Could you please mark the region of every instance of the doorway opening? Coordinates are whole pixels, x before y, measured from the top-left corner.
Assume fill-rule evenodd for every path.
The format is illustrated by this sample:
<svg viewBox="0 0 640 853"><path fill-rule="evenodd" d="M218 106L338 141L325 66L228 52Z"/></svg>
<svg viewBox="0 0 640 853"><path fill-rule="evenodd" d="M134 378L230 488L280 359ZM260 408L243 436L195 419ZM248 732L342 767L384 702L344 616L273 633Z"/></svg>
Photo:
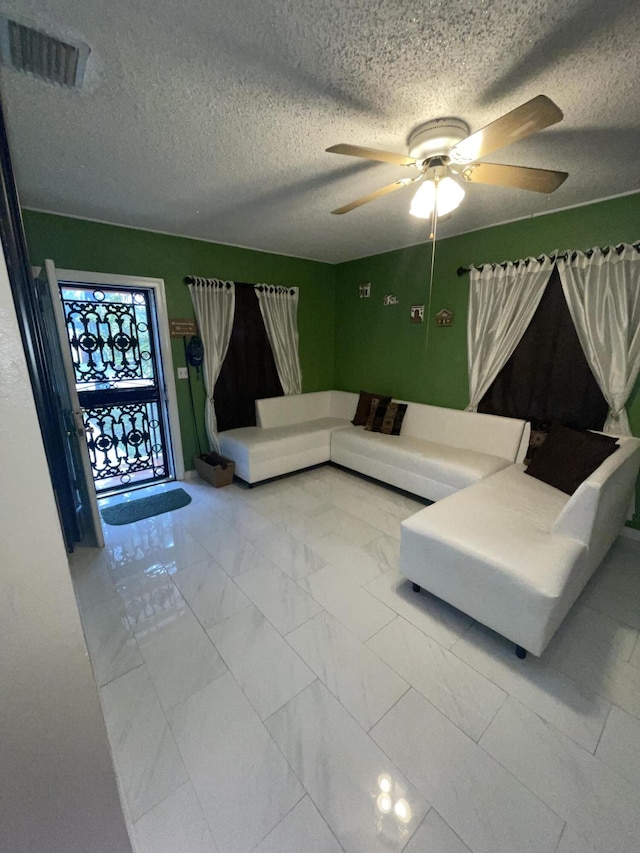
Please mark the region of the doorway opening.
<svg viewBox="0 0 640 853"><path fill-rule="evenodd" d="M82 465L73 466L70 476L76 487L78 510L94 530L98 544L102 544L100 517L96 499L167 481L184 479L184 471L167 310L163 280L56 268L53 261L47 260L39 278L43 317L51 315L50 356L62 375L58 396L65 419L65 434L71 446L77 448Z"/></svg>

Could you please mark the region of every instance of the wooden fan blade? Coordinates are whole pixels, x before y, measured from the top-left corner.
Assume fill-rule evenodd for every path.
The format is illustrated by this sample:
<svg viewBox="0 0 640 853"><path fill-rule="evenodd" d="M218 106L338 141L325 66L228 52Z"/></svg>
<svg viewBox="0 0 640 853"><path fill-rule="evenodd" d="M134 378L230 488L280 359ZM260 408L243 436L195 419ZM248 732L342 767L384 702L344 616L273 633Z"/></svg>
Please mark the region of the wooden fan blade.
<svg viewBox="0 0 640 853"><path fill-rule="evenodd" d="M327 152L353 156L383 162L392 163L396 165L409 166L417 164L415 158L408 156L386 151L347 144L338 144L326 149Z"/></svg>
<svg viewBox="0 0 640 853"><path fill-rule="evenodd" d="M472 162L558 122L563 118L563 113L554 102L544 95L539 95L465 138L451 149L450 156L453 162L461 163Z"/></svg>
<svg viewBox="0 0 640 853"><path fill-rule="evenodd" d="M534 168L486 163L474 163L462 168L460 174L464 181L510 187L544 193L550 193L556 190L568 177L568 173L564 172Z"/></svg>
<svg viewBox="0 0 640 853"><path fill-rule="evenodd" d="M422 174L414 178L410 178L402 179L379 189L348 204L330 212L333 214L344 214L358 207L396 190L413 183L421 178Z"/></svg>

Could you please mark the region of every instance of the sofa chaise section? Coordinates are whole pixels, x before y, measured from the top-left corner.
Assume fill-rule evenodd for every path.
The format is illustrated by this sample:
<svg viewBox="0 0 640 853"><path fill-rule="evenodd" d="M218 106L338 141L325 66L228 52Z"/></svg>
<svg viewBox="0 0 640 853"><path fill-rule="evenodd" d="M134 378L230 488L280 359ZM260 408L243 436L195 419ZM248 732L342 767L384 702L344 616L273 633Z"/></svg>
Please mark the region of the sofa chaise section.
<svg viewBox="0 0 640 853"><path fill-rule="evenodd" d="M620 438L620 448L606 460L570 496L524 473L524 465L515 464L415 514L401 523L400 572L418 586L436 595L514 642L519 648L540 655L625 523L640 463L640 439Z"/></svg>
<svg viewBox="0 0 640 853"><path fill-rule="evenodd" d="M250 484L330 461L331 447L331 435L334 430L349 426L357 401L357 395L344 392L326 391L256 400L256 414L257 426L237 428L221 432L219 438L221 453L235 461L235 474Z"/></svg>

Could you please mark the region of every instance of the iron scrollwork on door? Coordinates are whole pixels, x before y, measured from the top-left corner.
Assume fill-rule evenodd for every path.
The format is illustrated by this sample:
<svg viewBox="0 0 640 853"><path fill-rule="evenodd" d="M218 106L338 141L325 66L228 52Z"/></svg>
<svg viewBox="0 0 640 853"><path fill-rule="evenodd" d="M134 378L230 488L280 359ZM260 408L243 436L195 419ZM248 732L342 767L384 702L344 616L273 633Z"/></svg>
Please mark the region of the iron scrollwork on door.
<svg viewBox="0 0 640 853"><path fill-rule="evenodd" d="M153 380L154 376L152 352L153 342L149 327L149 315L148 294L144 292L120 292L96 290L89 292L83 289L82 294L85 298L65 300L65 316L78 390L89 383L105 387L124 380Z"/></svg>
<svg viewBox="0 0 640 853"><path fill-rule="evenodd" d="M83 413L90 459L95 480L104 480L117 476L123 484L130 483L133 472L150 471L155 479L167 476L163 455L163 437L156 403L143 402L113 406L101 406L93 408L85 408Z"/></svg>
<svg viewBox="0 0 640 853"><path fill-rule="evenodd" d="M97 490L105 491L133 482L138 483L167 478L166 446L156 359L156 351L148 292L83 285L62 285L63 305L79 400L82 407L88 449Z"/></svg>

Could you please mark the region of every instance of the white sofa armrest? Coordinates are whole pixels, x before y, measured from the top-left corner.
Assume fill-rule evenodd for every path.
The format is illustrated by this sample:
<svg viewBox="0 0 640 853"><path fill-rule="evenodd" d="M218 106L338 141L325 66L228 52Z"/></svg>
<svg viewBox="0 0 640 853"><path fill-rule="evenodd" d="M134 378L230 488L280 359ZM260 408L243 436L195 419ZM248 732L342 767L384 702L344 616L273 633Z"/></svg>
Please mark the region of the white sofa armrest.
<svg viewBox="0 0 640 853"><path fill-rule="evenodd" d="M553 525L552 532L571 537L584 543L591 549L590 560L598 564L625 523L640 464L640 438L620 438L620 447L599 466L578 488L566 504Z"/></svg>
<svg viewBox="0 0 640 853"><path fill-rule="evenodd" d="M331 416L331 391L322 391L256 400L256 411L257 425L262 428L281 427L306 422Z"/></svg>

